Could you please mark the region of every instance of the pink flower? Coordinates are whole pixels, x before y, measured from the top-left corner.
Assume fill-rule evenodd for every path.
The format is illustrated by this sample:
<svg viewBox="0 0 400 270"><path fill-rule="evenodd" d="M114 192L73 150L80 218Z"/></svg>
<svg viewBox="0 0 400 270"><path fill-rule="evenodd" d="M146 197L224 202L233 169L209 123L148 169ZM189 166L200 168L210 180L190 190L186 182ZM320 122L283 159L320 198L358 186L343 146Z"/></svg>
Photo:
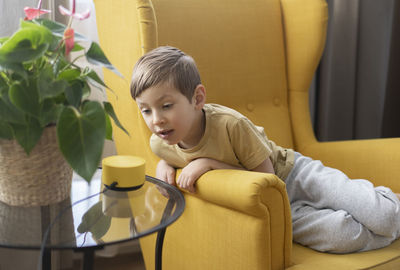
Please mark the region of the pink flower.
<svg viewBox="0 0 400 270"><path fill-rule="evenodd" d="M90 11L89 9L82 13L76 13L75 8L75 3L76 1L74 0L72 5L72 9L71 11L60 5L59 8L60 13L63 15L69 16L81 20L87 19L90 15Z"/></svg>
<svg viewBox="0 0 400 270"><path fill-rule="evenodd" d="M26 17L25 16L24 20L31 20L35 18L40 16L40 15L49 13L52 11L48 10L41 9L42 1L43 0L40 0L37 8L25 7L24 10Z"/></svg>
<svg viewBox="0 0 400 270"><path fill-rule="evenodd" d="M65 55L69 55L70 51L73 49L74 45L74 30L71 28L66 28L66 30L64 32L64 38L63 38L65 42Z"/></svg>
<svg viewBox="0 0 400 270"><path fill-rule="evenodd" d="M90 10L86 10L85 12L81 13L76 13L75 7L76 3L76 0L72 0L72 10L69 10L64 7L60 5L59 10L62 15L69 16L71 17L68 26L65 30L63 39L65 43L65 55L69 55L70 51L73 49L74 45L74 30L69 26L71 26L72 18L76 18L80 20L82 20L87 19L90 15Z"/></svg>

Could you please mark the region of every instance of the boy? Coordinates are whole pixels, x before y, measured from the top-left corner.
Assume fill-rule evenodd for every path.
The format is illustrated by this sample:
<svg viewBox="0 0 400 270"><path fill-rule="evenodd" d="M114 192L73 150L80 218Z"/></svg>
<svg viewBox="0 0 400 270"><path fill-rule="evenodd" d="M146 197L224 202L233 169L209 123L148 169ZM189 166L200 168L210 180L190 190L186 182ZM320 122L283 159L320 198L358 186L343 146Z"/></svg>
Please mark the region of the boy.
<svg viewBox="0 0 400 270"><path fill-rule="evenodd" d="M342 253L371 250L386 246L400 236L400 202L394 193L386 187L374 187L368 180L350 180L340 171L323 166L321 162L313 160L289 149L284 149L268 139L262 128L256 126L248 119L236 111L220 105L206 103L206 92L193 59L178 49L171 47L159 47L140 58L134 69L131 84L131 94L136 101L146 123L153 134L150 140L152 151L161 158L155 176L175 186L175 168L183 168L176 182L181 188L195 193L194 184L201 175L210 170L219 169L229 169L248 170L275 174L285 181L288 194L291 205L294 241L320 251Z"/></svg>

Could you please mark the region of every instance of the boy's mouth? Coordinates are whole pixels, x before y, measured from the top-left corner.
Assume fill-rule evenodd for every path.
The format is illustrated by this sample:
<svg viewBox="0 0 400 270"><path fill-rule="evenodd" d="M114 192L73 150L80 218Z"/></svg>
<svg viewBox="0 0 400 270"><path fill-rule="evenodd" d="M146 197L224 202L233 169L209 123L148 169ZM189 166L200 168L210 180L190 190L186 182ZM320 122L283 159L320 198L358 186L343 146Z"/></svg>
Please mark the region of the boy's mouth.
<svg viewBox="0 0 400 270"><path fill-rule="evenodd" d="M158 136L163 139L166 139L172 134L173 130L174 129L169 129L171 130L164 130L157 132Z"/></svg>

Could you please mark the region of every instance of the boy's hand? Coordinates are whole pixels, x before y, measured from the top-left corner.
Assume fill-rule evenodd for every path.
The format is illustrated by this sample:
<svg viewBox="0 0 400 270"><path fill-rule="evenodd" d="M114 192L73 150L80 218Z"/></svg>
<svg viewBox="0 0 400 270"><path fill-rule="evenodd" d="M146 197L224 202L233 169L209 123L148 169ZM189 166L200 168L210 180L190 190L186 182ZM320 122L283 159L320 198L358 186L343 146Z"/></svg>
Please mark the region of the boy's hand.
<svg viewBox="0 0 400 270"><path fill-rule="evenodd" d="M174 167L170 166L165 160L160 160L158 164L157 163L156 174L156 178L157 178L172 185L176 186L175 179L176 172Z"/></svg>
<svg viewBox="0 0 400 270"><path fill-rule="evenodd" d="M189 192L194 193L195 191L194 185L198 178L203 174L208 171L212 169L211 163L214 161L212 159L204 158L199 158L192 161L186 166L182 169L182 171L177 180L177 182L178 186L189 191Z"/></svg>

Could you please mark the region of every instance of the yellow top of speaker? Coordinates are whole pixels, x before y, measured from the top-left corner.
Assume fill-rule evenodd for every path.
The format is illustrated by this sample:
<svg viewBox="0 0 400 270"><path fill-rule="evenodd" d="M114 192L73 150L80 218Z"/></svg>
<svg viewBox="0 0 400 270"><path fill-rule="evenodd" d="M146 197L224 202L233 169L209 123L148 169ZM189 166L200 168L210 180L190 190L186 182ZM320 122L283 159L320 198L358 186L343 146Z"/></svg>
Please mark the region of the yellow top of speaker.
<svg viewBox="0 0 400 270"><path fill-rule="evenodd" d="M117 182L116 188L122 189L127 188L138 187L144 184L145 178L145 160L141 158L136 156L120 155L116 155L107 157L102 160L102 181L104 185L110 186L113 182Z"/></svg>

